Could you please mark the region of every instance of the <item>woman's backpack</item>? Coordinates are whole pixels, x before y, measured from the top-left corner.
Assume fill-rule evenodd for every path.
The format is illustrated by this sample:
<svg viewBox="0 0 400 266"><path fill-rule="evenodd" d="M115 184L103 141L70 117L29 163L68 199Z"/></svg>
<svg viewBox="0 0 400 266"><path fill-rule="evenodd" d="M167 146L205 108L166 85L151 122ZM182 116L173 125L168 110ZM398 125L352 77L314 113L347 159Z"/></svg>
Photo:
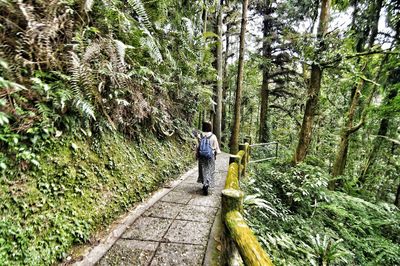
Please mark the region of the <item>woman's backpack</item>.
<svg viewBox="0 0 400 266"><path fill-rule="evenodd" d="M214 156L214 152L211 146L210 139L212 135L208 136L210 137L204 136L200 139L200 142L198 150L198 154L199 158L208 159L212 159Z"/></svg>

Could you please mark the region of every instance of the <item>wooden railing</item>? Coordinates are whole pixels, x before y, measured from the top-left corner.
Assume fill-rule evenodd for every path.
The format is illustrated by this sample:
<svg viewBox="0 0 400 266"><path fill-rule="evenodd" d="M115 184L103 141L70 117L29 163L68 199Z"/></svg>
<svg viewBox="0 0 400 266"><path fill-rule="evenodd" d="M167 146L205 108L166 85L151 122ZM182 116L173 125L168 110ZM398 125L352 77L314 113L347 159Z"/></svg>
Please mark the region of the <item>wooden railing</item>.
<svg viewBox="0 0 400 266"><path fill-rule="evenodd" d="M224 226L223 233L223 256L222 254L223 265L247 265L251 266L255 265L266 266L273 265L268 255L263 249L252 231L245 221L242 215L244 193L240 189L240 179L246 175L246 171L249 160L250 149L250 145L247 143L239 146L240 150L236 155L231 155L229 162L228 172L224 189L222 192L222 208L221 213Z"/></svg>

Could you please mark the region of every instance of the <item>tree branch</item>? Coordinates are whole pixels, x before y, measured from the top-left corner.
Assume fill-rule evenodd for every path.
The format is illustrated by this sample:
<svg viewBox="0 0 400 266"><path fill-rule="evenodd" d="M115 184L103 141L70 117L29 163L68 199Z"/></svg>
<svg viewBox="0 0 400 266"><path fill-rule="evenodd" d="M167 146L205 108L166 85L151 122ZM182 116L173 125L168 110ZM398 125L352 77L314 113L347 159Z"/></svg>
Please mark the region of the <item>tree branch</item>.
<svg viewBox="0 0 400 266"><path fill-rule="evenodd" d="M345 56L343 57L339 55L338 56L337 58L331 61L326 62L322 62L320 63L321 67L327 68L331 66L328 66L332 64L338 63L343 60L350 59L358 57L371 55L376 54L398 54L396 55L400 54L400 52L395 52L387 50L370 50L372 51L368 51L354 54Z"/></svg>
<svg viewBox="0 0 400 266"><path fill-rule="evenodd" d="M292 112L282 106L278 105L271 105L268 107L272 108L279 109L287 113L296 123L298 127L301 127L301 124L292 113Z"/></svg>
<svg viewBox="0 0 400 266"><path fill-rule="evenodd" d="M272 79L278 76L286 74L301 75L294 70L292 70L286 69L288 70L284 70L273 73L269 75L269 78Z"/></svg>

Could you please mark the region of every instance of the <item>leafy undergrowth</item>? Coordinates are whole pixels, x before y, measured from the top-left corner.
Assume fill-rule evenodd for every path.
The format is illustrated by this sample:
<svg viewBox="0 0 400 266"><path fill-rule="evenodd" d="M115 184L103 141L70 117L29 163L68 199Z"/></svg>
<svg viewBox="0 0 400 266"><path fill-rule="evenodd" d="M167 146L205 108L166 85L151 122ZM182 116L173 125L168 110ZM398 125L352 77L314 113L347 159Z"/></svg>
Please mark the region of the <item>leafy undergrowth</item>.
<svg viewBox="0 0 400 266"><path fill-rule="evenodd" d="M275 162L260 164L253 167L252 172L244 187L247 194L245 212L250 225L272 258L275 265L400 265L400 212L394 205L385 203L373 203L339 192L333 192L326 189L329 176L320 167L304 164L294 167L284 163Z"/></svg>
<svg viewBox="0 0 400 266"><path fill-rule="evenodd" d="M191 161L189 148L175 140L159 140L150 135L141 138L135 142L128 141L119 135L111 133L103 136L101 140L71 137L50 145L46 150L37 156L38 167L23 173L19 173L17 177L3 177L0 181L0 265L50 265L66 256L72 245L86 242L94 232L108 225L119 215L136 203L142 200L150 193L185 169Z"/></svg>

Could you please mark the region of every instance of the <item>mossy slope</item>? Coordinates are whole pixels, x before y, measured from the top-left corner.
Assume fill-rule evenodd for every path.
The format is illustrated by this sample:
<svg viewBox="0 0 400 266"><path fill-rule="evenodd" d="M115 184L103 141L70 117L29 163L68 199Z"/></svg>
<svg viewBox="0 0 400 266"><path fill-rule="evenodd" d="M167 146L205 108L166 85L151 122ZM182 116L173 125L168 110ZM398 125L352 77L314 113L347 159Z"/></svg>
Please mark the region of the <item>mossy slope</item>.
<svg viewBox="0 0 400 266"><path fill-rule="evenodd" d="M40 156L40 168L23 174L16 180L9 178L0 180L0 265L49 265L64 257L73 244L86 242L97 229L105 226L135 203L140 201L166 181L177 176L191 163L190 146L175 140L159 140L152 136L146 136L135 142L128 141L118 134L103 135L101 140L71 137L56 143Z"/></svg>

